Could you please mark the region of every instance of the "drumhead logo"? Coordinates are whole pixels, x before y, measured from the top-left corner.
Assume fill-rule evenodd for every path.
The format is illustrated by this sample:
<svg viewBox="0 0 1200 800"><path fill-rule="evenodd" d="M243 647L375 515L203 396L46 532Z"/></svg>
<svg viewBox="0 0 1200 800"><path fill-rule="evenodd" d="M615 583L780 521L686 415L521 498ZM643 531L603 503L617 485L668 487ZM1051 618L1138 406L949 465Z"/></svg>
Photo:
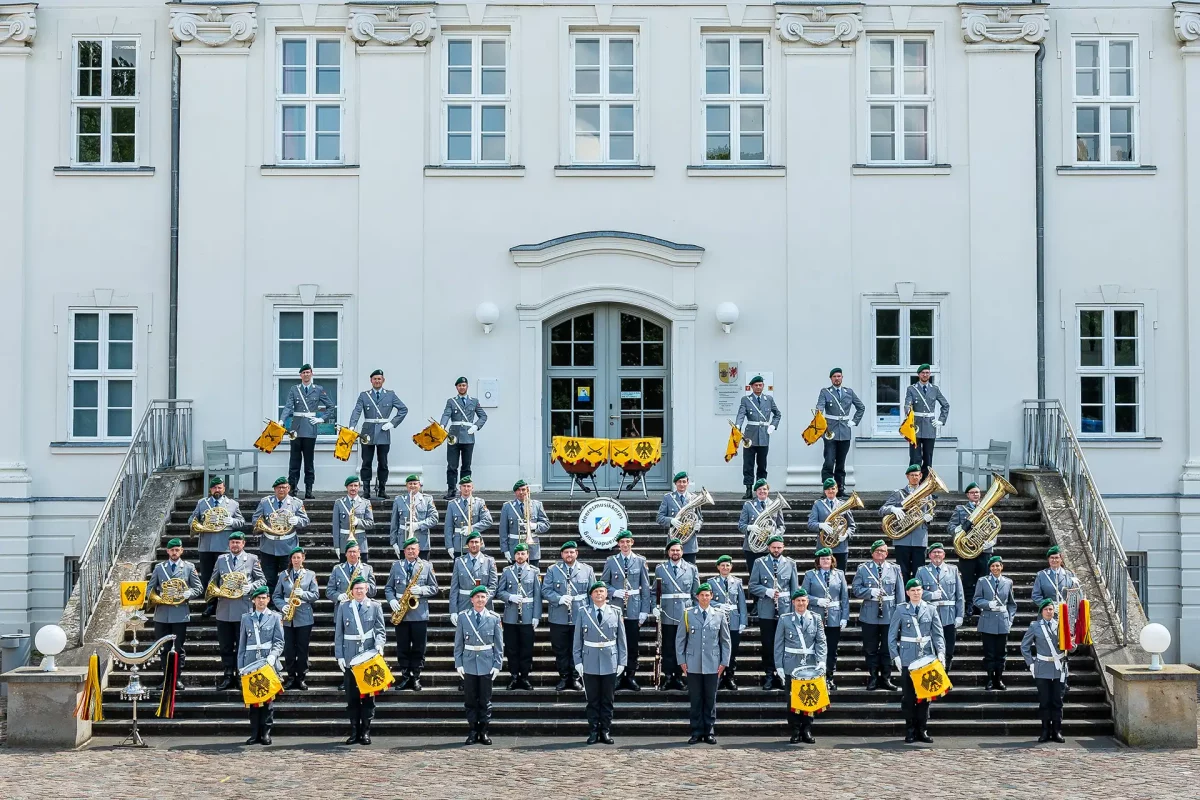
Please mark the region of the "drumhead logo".
<svg viewBox="0 0 1200 800"><path fill-rule="evenodd" d="M580 537L592 547L598 549L611 549L615 544L617 535L628 526L628 515L623 506L613 498L597 498L584 505L577 520Z"/></svg>

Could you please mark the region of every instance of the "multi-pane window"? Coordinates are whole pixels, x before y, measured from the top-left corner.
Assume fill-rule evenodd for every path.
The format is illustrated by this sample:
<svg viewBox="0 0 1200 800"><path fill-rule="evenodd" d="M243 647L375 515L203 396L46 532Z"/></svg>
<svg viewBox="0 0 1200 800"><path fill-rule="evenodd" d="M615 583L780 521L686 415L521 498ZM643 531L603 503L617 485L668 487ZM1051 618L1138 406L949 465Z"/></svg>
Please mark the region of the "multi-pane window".
<svg viewBox="0 0 1200 800"><path fill-rule="evenodd" d="M1091 307L1078 309L1078 364L1080 433L1097 435L1140 434L1143 429L1142 397L1145 373L1141 339L1141 310L1136 307Z"/></svg>
<svg viewBox="0 0 1200 800"><path fill-rule="evenodd" d="M637 138L638 82L636 59L636 37L632 34L581 34L573 36L571 42L572 73L570 86L572 159L574 163L636 163L638 156Z"/></svg>
<svg viewBox="0 0 1200 800"><path fill-rule="evenodd" d="M137 162L137 142L139 90L138 79L139 43L135 38L87 38L74 40L73 52L75 77L72 97L73 163L78 165L97 166L131 165Z"/></svg>
<svg viewBox="0 0 1200 800"><path fill-rule="evenodd" d="M875 428L877 432L892 432L898 430L904 395L908 385L916 382L916 370L921 364L930 363L935 383L940 370L938 359L938 307L928 305L903 305L876 305L871 308L873 347L871 358Z"/></svg>
<svg viewBox="0 0 1200 800"><path fill-rule="evenodd" d="M135 347L135 313L131 310L89 310L72 310L69 323L71 342L68 365L69 400L70 410L68 435L71 440L130 438L133 432L134 394L136 374Z"/></svg>
<svg viewBox="0 0 1200 800"><path fill-rule="evenodd" d="M709 36L703 42L705 61L703 103L704 125L704 161L709 162L761 163L766 161L767 90L766 71L766 39L759 37Z"/></svg>
<svg viewBox="0 0 1200 800"><path fill-rule="evenodd" d="M313 382L322 386L335 406L338 402L342 372L341 346L342 312L339 308L284 308L276 309L274 368L277 400L275 418L279 419L291 388L299 383L299 368L306 363L313 367ZM331 435L337 433L333 423L318 426L318 434Z"/></svg>
<svg viewBox="0 0 1200 800"><path fill-rule="evenodd" d="M509 159L510 94L507 38L487 36L456 36L446 39L443 91L444 160L449 163L476 164L508 163Z"/></svg>
<svg viewBox="0 0 1200 800"><path fill-rule="evenodd" d="M595 317L593 313L587 313L559 323L552 327L550 333L550 366L555 367L586 366L590 367L595 366Z"/></svg>
<svg viewBox="0 0 1200 800"><path fill-rule="evenodd" d="M587 312L559 322L550 327L549 358L550 376L549 409L552 435L594 436L597 429L595 422L597 380L593 369L596 365L596 316L594 312ZM561 367L585 368L581 374L562 374Z"/></svg>
<svg viewBox="0 0 1200 800"><path fill-rule="evenodd" d="M872 163L930 163L933 159L931 140L933 101L933 87L929 59L931 42L928 38L901 36L873 36L869 38L868 131L868 160Z"/></svg>
<svg viewBox="0 0 1200 800"><path fill-rule="evenodd" d="M1095 37L1074 40L1074 109L1076 140L1076 162L1106 165L1131 165L1137 163L1139 157L1137 148L1138 122L1137 53L1136 40L1131 38Z"/></svg>
<svg viewBox="0 0 1200 800"><path fill-rule="evenodd" d="M342 138L342 121L345 96L342 69L342 39L317 36L286 36L280 40L279 50L277 155L280 162L316 163L339 162L343 159Z"/></svg>

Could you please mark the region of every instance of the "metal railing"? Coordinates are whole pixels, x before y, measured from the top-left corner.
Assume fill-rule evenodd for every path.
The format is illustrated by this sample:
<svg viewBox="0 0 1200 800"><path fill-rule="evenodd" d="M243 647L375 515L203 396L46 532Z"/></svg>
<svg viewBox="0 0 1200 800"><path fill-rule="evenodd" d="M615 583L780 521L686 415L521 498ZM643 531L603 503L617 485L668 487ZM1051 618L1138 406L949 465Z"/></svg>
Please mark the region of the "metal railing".
<svg viewBox="0 0 1200 800"><path fill-rule="evenodd" d="M79 628L81 640L112 571L116 557L124 543L137 506L149 478L154 473L165 469L191 466L192 400L154 400L149 403L139 424L79 561L78 574L79 596Z"/></svg>
<svg viewBox="0 0 1200 800"><path fill-rule="evenodd" d="M1088 466L1078 439L1060 402L1054 399L1023 400L1025 465L1052 470L1062 477L1069 498L1086 537L1098 570L1098 578L1119 616L1121 644L1128 640L1128 603L1139 601L1136 595L1130 598L1127 558Z"/></svg>

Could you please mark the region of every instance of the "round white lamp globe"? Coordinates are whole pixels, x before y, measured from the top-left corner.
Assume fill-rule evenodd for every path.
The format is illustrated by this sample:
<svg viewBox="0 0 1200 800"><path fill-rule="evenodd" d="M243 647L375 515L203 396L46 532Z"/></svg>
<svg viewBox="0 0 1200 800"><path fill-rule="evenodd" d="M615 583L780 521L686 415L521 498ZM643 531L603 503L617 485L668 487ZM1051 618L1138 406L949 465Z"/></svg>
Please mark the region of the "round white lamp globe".
<svg viewBox="0 0 1200 800"><path fill-rule="evenodd" d="M495 303L489 302L482 302L477 307L475 313L477 321L482 325L485 334L489 334L493 326L498 321L499 315L499 310Z"/></svg>
<svg viewBox="0 0 1200 800"><path fill-rule="evenodd" d="M1151 662L1149 669L1155 671L1163 670L1161 656L1171 645L1171 634L1166 627L1158 623L1149 623L1142 629L1139 639L1141 645L1144 650L1151 654Z"/></svg>
<svg viewBox="0 0 1200 800"><path fill-rule="evenodd" d="M738 320L740 313L738 306L731 302L726 301L719 304L716 308L715 312L717 320L722 326L725 333L730 333L732 325Z"/></svg>
<svg viewBox="0 0 1200 800"><path fill-rule="evenodd" d="M55 657L65 649L67 642L67 637L62 628L56 625L48 625L41 628L37 633L34 641L36 649L44 655L41 665L42 671L57 671Z"/></svg>

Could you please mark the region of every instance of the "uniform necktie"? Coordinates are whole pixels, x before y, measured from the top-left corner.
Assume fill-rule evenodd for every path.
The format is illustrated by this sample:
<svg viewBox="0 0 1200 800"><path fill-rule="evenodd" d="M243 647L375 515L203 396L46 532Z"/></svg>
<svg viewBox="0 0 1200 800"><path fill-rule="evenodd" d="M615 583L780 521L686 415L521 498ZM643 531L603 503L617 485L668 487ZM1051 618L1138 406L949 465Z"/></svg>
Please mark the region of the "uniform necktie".
<svg viewBox="0 0 1200 800"><path fill-rule="evenodd" d="M600 608L597 608L596 613L596 621L599 626L602 622L602 613Z"/></svg>
<svg viewBox="0 0 1200 800"><path fill-rule="evenodd" d="M292 572L292 581L295 582L298 580L298 572L294 570Z"/></svg>
<svg viewBox="0 0 1200 800"><path fill-rule="evenodd" d="M824 583L829 584L829 571L827 570L822 571L822 576Z"/></svg>
<svg viewBox="0 0 1200 800"><path fill-rule="evenodd" d="M171 561L169 567L171 576L174 576L176 571L176 562Z"/></svg>
<svg viewBox="0 0 1200 800"><path fill-rule="evenodd" d="M672 564L672 573L673 577L677 578L678 576L678 567L676 564Z"/></svg>
<svg viewBox="0 0 1200 800"><path fill-rule="evenodd" d="M374 398L377 403L381 398L381 394L379 390L374 391Z"/></svg>
<svg viewBox="0 0 1200 800"><path fill-rule="evenodd" d="M477 628L481 623L481 616L479 612L475 610L474 615L474 621Z"/></svg>
<svg viewBox="0 0 1200 800"><path fill-rule="evenodd" d="M935 582L936 581L940 583L940 567L935 566L934 571Z"/></svg>
<svg viewBox="0 0 1200 800"><path fill-rule="evenodd" d="M627 572L630 567L630 561L629 557L623 557L623 567Z"/></svg>
<svg viewBox="0 0 1200 800"><path fill-rule="evenodd" d="M706 623L707 619L707 614L706 610L702 609L701 608L702 619L702 623Z"/></svg>
<svg viewBox="0 0 1200 800"><path fill-rule="evenodd" d="M363 606L361 602L357 602L356 604L360 613L363 611Z"/></svg>
<svg viewBox="0 0 1200 800"><path fill-rule="evenodd" d="M256 624L261 624L262 620L262 616L261 612L256 612L255 617Z"/></svg>

